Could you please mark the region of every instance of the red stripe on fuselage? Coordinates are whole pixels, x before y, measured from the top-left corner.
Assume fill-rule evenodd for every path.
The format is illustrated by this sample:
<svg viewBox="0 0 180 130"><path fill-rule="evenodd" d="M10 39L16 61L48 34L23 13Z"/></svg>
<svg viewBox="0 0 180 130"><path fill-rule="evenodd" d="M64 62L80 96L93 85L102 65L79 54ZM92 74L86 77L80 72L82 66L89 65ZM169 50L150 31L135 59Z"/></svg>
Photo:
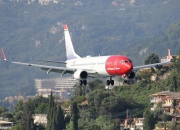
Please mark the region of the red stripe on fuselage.
<svg viewBox="0 0 180 130"><path fill-rule="evenodd" d="M133 69L133 65L131 61L128 57L119 55L116 55L108 57L107 61L106 59L106 63L105 65L106 71L109 75L116 76L120 75L129 74Z"/></svg>

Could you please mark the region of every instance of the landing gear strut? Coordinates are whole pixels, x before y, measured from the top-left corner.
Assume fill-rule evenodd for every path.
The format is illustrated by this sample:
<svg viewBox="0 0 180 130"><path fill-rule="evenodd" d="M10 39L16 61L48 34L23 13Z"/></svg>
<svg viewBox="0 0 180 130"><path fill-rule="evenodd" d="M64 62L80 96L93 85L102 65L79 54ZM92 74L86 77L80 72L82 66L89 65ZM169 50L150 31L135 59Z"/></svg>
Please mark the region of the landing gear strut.
<svg viewBox="0 0 180 130"><path fill-rule="evenodd" d="M107 85L110 85L110 83L113 87L114 83L114 79L113 81L111 76L109 81L108 79L106 82Z"/></svg>
<svg viewBox="0 0 180 130"><path fill-rule="evenodd" d="M79 84L81 87L84 83L85 87L87 84L87 80L80 80L79 83Z"/></svg>

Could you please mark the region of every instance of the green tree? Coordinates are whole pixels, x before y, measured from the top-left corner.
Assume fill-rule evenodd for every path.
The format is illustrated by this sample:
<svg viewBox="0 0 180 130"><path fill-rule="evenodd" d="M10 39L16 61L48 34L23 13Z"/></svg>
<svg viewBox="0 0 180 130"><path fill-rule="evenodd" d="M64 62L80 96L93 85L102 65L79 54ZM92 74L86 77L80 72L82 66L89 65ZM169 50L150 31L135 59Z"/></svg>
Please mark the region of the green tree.
<svg viewBox="0 0 180 130"><path fill-rule="evenodd" d="M33 122L35 121L33 120L32 116L34 113L33 101L30 99L29 98L28 102L25 103L24 106L23 114L21 120L21 129L24 130L32 130L36 129L36 127Z"/></svg>
<svg viewBox="0 0 180 130"><path fill-rule="evenodd" d="M159 120L160 118L163 122L164 128L164 130L166 130L167 126L166 127L167 121L172 121L172 116L170 115L165 114L167 113L161 113L163 114L159 115Z"/></svg>
<svg viewBox="0 0 180 130"><path fill-rule="evenodd" d="M49 130L63 130L65 128L65 124L64 115L62 110L60 106L57 107L55 104L54 99L52 92L51 93L51 94L49 98L49 104L47 118L47 124L46 129Z"/></svg>
<svg viewBox="0 0 180 130"><path fill-rule="evenodd" d="M84 91L83 88L85 87L80 86L76 86L74 90L73 95L71 98L72 101L76 101L77 103L81 103L86 100L86 96Z"/></svg>
<svg viewBox="0 0 180 130"><path fill-rule="evenodd" d="M168 119L168 116L164 113L163 113L159 116L160 120L161 118L164 123L164 130L166 130L166 123Z"/></svg>
<svg viewBox="0 0 180 130"><path fill-rule="evenodd" d="M98 127L99 126L101 130L116 130L115 123L114 125L113 120L109 119L111 118L107 116L100 116L96 119L96 123Z"/></svg>
<svg viewBox="0 0 180 130"><path fill-rule="evenodd" d="M57 114L56 118L57 116L56 121L56 128L57 130L61 130L65 129L65 121L63 111L59 105L57 108L57 112L56 116Z"/></svg>
<svg viewBox="0 0 180 130"><path fill-rule="evenodd" d="M103 83L101 80L97 79L93 81L90 81L88 84L88 88L89 86L90 91L92 91L98 88L102 89L100 88L103 88L101 86ZM105 87L105 86L104 85L104 87Z"/></svg>
<svg viewBox="0 0 180 130"><path fill-rule="evenodd" d="M149 109L145 109L147 110L144 112L144 124L143 128L146 130L151 130L155 128L155 123L156 123L153 115Z"/></svg>
<svg viewBox="0 0 180 130"><path fill-rule="evenodd" d="M88 102L90 106L95 108L95 112L99 114L101 105L102 105L102 101L106 98L110 96L114 96L113 92L102 90L96 89L96 90L91 92L88 96Z"/></svg>
<svg viewBox="0 0 180 130"><path fill-rule="evenodd" d="M145 65L149 64L158 63L160 62L160 60L158 56L159 55L157 55L153 53L154 54L152 54L149 56L147 58L144 62Z"/></svg>
<svg viewBox="0 0 180 130"><path fill-rule="evenodd" d="M73 130L78 130L78 124L79 114L79 110L77 106L77 102L72 102L71 105L71 120L69 126L70 124L70 128L68 129Z"/></svg>
<svg viewBox="0 0 180 130"><path fill-rule="evenodd" d="M23 105L23 100L19 100L16 105L14 109L14 112L18 112L23 110L24 104Z"/></svg>
<svg viewBox="0 0 180 130"><path fill-rule="evenodd" d="M172 67L174 70L175 68L175 71L179 73L180 71L180 58L173 58L174 60ZM177 55L180 55L180 51L179 49L179 54Z"/></svg>
<svg viewBox="0 0 180 130"><path fill-rule="evenodd" d="M177 105L176 100L177 99L173 99L172 102L173 114L174 116L175 112L176 106Z"/></svg>
<svg viewBox="0 0 180 130"><path fill-rule="evenodd" d="M20 125L19 124L15 124L13 127L13 130L22 130Z"/></svg>
<svg viewBox="0 0 180 130"><path fill-rule="evenodd" d="M15 106L13 114L16 121L18 121L22 118L24 107L24 105L23 100L20 100L20 102L19 100Z"/></svg>
<svg viewBox="0 0 180 130"><path fill-rule="evenodd" d="M8 112L8 109L4 106L0 106L0 114L5 113L3 112Z"/></svg>
<svg viewBox="0 0 180 130"><path fill-rule="evenodd" d="M177 126L177 122L173 121L172 123L171 130L178 130Z"/></svg>
<svg viewBox="0 0 180 130"><path fill-rule="evenodd" d="M54 124L54 111L55 107L54 98L52 92L51 93L51 94L49 98L49 104L47 118L47 124L46 129L49 130L53 130Z"/></svg>

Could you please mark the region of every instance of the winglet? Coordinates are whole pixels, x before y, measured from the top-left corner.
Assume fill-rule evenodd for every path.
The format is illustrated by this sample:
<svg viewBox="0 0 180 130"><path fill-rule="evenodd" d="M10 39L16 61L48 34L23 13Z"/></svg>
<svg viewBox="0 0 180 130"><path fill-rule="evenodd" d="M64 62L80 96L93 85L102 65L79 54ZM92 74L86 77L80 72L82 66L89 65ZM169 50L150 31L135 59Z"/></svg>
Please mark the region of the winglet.
<svg viewBox="0 0 180 130"><path fill-rule="evenodd" d="M168 49L168 53L167 60L170 61L171 59L170 49Z"/></svg>
<svg viewBox="0 0 180 130"><path fill-rule="evenodd" d="M7 59L4 52L3 48L0 48L2 54L2 58L6 61L7 61Z"/></svg>

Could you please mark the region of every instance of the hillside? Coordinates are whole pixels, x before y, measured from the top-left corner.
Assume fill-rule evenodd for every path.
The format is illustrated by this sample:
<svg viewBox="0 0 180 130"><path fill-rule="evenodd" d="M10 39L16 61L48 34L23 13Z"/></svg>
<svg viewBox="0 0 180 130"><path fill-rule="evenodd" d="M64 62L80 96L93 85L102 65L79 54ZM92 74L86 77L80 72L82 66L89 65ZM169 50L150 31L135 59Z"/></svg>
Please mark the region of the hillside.
<svg viewBox="0 0 180 130"><path fill-rule="evenodd" d="M177 33L172 33L172 30L178 33L180 18L179 14L180 10L179 6L180 2L179 0L161 0L157 1L145 0L143 2L140 0L133 2L122 0L110 1L112 0L96 1L88 1L82 0L78 3L71 0L62 0L57 4L50 3L47 5L41 5L36 1L29 4L24 0L16 2L2 0L0 3L0 47L3 47L9 60L31 62L29 59L40 59L65 60L65 49L63 35L63 29L62 27L63 23L67 23L72 36L73 44L74 42L75 49L80 56L93 55L125 54L131 57L135 64L142 64L144 59L152 52L154 52L160 56L163 56L167 54L167 48L171 48L173 54L177 54L180 45ZM46 73L36 68L31 68L15 65L9 65L3 62L0 62L0 88L1 96L24 94L25 95L34 93L34 78L46 78L54 76L59 76L59 74L54 74L46 75ZM142 55L139 55L139 51L148 48L146 53Z"/></svg>

